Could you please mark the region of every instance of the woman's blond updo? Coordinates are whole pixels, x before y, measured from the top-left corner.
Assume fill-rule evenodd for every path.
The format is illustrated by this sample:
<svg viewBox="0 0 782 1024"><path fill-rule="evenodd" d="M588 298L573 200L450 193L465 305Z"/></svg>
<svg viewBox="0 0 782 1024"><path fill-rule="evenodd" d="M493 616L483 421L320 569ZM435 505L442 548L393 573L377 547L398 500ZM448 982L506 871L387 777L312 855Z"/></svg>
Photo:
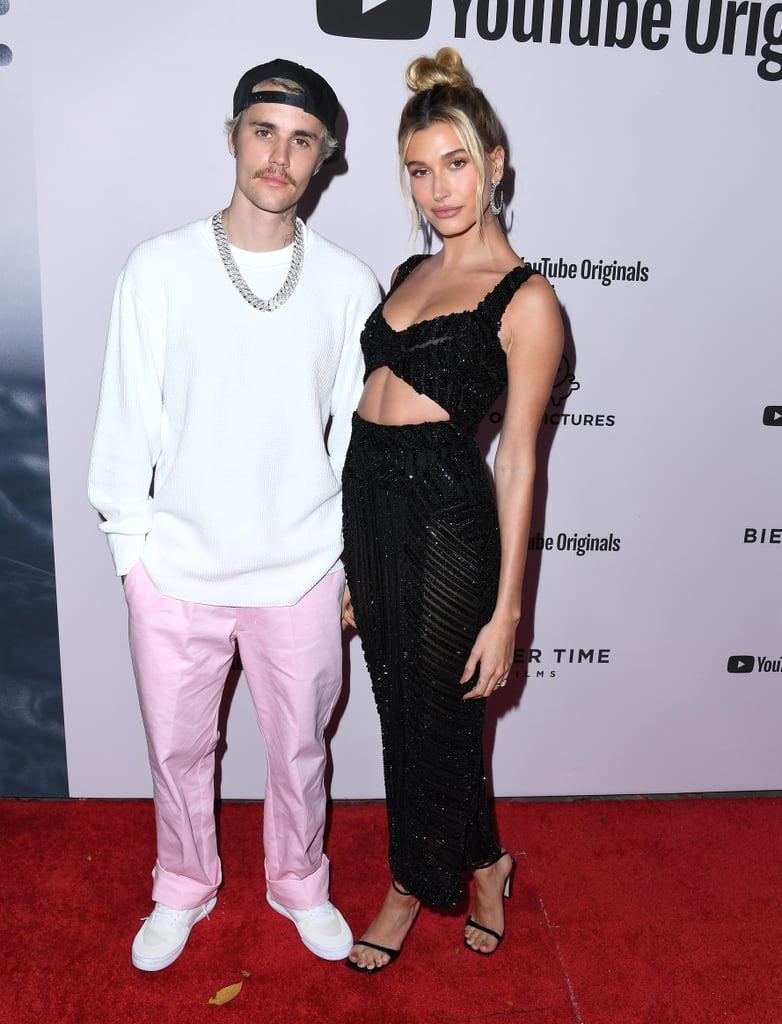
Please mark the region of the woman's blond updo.
<svg viewBox="0 0 782 1024"><path fill-rule="evenodd" d="M485 156L499 146L504 146L504 136L496 114L482 91L476 86L459 53L451 47L443 47L432 57L421 56L410 63L406 72L406 84L413 94L402 111L398 134L401 185L403 193L413 215L414 225L418 226L418 215L410 190L406 168L406 153L413 135L418 131L439 123L451 126L468 154L478 173L478 187L476 197L476 221L482 224L484 190L485 186Z"/></svg>
<svg viewBox="0 0 782 1024"><path fill-rule="evenodd" d="M456 88L464 86L474 88L473 78L466 68L459 53L451 47L444 47L439 50L434 58L422 56L414 60L409 66L406 72L406 85L414 93L424 92L438 85L450 86Z"/></svg>

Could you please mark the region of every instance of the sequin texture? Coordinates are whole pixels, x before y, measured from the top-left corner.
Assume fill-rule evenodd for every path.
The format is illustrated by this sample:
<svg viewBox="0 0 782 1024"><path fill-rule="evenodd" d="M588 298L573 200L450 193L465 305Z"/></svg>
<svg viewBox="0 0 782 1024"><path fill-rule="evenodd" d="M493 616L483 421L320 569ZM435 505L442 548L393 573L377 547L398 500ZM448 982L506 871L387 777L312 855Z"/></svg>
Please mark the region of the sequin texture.
<svg viewBox="0 0 782 1024"><path fill-rule="evenodd" d="M502 854L494 835L485 789L482 746L485 700L462 700L470 685L458 682L478 632L493 612L499 574L500 546L496 507L482 457L474 439L475 429L507 383L506 362L497 334L503 311L517 289L534 272L526 267L513 270L470 312L445 315L396 333L384 322L381 305L367 322L362 338L368 373L383 365L447 410L449 421L391 426L369 423L356 415L343 477L344 557L354 610L380 719L389 832L389 863L396 882L431 906L452 906L463 897L463 871L493 862ZM401 267L394 284L398 285L423 257L414 257Z"/></svg>

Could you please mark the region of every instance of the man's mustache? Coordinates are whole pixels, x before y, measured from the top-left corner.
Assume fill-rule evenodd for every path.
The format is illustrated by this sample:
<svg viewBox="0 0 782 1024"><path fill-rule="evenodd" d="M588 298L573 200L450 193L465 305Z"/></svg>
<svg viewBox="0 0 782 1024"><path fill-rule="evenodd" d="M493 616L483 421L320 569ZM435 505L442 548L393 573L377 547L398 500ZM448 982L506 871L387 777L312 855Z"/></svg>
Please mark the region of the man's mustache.
<svg viewBox="0 0 782 1024"><path fill-rule="evenodd" d="M282 179L292 186L297 187L297 182L288 172L281 168L269 166L255 172L252 179L258 179L270 176Z"/></svg>

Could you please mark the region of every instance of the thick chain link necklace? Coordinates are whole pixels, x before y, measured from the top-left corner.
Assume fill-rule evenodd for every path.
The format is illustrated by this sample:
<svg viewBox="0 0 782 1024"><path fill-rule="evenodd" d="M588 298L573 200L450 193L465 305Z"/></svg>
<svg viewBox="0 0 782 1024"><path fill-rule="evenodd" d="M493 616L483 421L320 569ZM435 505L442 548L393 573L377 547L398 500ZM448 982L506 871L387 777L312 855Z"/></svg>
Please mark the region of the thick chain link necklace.
<svg viewBox="0 0 782 1024"><path fill-rule="evenodd" d="M280 289L269 300L258 297L249 287L233 258L222 220L222 212L217 212L212 219L212 226L219 255L230 279L242 297L255 309L271 312L283 305L291 295L297 286L302 270L304 254L304 238L302 221L296 217L292 257L288 273Z"/></svg>

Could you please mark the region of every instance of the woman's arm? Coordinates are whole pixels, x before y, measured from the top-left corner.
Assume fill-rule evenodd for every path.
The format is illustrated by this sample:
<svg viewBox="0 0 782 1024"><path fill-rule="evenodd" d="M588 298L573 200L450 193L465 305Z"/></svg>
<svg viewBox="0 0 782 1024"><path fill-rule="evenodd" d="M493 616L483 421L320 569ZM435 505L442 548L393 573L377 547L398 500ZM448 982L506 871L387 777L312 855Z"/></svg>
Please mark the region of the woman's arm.
<svg viewBox="0 0 782 1024"><path fill-rule="evenodd" d="M507 353L508 379L507 403L494 466L501 545L501 561L496 605L492 617L478 634L460 682L469 682L480 662L480 674L477 684L465 694L465 699L488 696L507 675L512 666L516 631L521 615L521 597L534 486L537 434L562 354L563 328L558 301L552 288L544 278L536 276L529 279L519 290L504 315L500 336Z"/></svg>

